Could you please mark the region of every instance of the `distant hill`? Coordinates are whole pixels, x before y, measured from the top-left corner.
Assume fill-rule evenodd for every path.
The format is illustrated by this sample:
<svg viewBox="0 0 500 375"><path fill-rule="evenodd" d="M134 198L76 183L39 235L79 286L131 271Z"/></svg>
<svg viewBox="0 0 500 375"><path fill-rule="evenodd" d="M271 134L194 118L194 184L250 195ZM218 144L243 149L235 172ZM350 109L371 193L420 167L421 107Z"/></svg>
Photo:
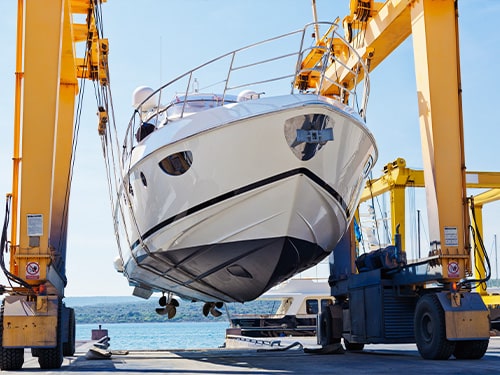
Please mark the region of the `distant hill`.
<svg viewBox="0 0 500 375"><path fill-rule="evenodd" d="M155 310L159 305L157 296L147 300L132 296L123 296L119 297L65 297L66 306L75 308L75 315L77 324L98 324L121 323L154 322L161 322L169 320L167 316L157 314ZM214 320L221 321L228 320L224 306L221 310L224 314L217 319L210 315L206 317L202 314L203 302L192 303L187 301L181 301L180 305L177 309L177 315L169 321L207 321ZM277 308L276 302L258 300L245 303L245 304L235 303L228 304L228 308L229 314L240 313L273 313Z"/></svg>
<svg viewBox="0 0 500 375"><path fill-rule="evenodd" d="M76 307L92 305L103 304L110 304L131 303L140 302L146 300L130 295L132 296L95 296L73 297L65 297L64 301L68 307Z"/></svg>

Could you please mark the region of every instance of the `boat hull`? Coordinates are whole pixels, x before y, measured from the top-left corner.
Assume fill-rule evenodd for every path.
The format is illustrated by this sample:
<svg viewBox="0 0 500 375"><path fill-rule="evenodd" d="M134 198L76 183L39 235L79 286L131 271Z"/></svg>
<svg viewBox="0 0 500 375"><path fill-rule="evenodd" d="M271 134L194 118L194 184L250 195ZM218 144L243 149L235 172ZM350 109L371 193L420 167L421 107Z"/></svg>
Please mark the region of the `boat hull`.
<svg viewBox="0 0 500 375"><path fill-rule="evenodd" d="M261 99L208 110L164 126L138 145L130 157L122 191L129 198L120 200L129 243L124 256L124 270L133 285L157 291L170 291L193 300L239 302L255 299L271 287L318 263L331 252L346 230L351 219L367 174L376 158L375 142L362 121L336 102L316 95L288 95L281 97ZM297 142L298 130L314 128L313 119L321 119L323 127L332 129L333 139L308 142ZM190 154L189 164L179 175L171 175L158 166L172 155L185 155Z"/></svg>
<svg viewBox="0 0 500 375"><path fill-rule="evenodd" d="M137 258L138 266L134 265L131 270L137 277L154 281L158 286L163 285L175 293L181 295L199 296L199 300L206 300L208 295L210 300L219 301L243 302L252 300L257 298L271 287L303 270L316 264L329 254L316 244L295 238L287 237L268 238L211 244L188 248L155 252L154 257L146 255ZM163 274L161 278L157 278L157 274Z"/></svg>

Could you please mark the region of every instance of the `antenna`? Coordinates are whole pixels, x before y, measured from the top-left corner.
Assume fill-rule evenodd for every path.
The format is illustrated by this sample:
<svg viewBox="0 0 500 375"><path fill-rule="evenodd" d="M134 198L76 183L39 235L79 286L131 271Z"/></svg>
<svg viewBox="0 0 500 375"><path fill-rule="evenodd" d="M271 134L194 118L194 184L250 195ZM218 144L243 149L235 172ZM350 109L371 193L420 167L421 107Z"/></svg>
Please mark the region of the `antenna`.
<svg viewBox="0 0 500 375"><path fill-rule="evenodd" d="M159 50L160 48L159 61L160 65L159 70L159 86L161 86L163 81L162 76L163 61L162 56L162 37L160 34Z"/></svg>
<svg viewBox="0 0 500 375"><path fill-rule="evenodd" d="M316 43L319 43L320 38L319 34L319 30L317 14L316 5L316 1L314 0L312 0L312 7L313 17L313 21L315 24L315 37Z"/></svg>

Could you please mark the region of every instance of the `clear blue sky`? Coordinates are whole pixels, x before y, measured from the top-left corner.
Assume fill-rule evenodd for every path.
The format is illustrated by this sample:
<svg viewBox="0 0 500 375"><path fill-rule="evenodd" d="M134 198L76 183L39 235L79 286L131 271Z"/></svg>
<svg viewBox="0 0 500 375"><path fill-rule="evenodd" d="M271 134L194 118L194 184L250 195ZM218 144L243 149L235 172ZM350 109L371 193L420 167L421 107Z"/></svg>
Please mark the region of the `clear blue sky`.
<svg viewBox="0 0 500 375"><path fill-rule="evenodd" d="M299 28L312 20L310 0L185 0L181 1L153 0L109 0L103 6L104 32L110 43L111 86L118 126L125 128L132 113L131 94L137 86L146 85L156 87L181 73L223 53L257 41ZM68 279L67 296L99 295L128 295L132 292L125 278L115 272L111 262L117 255L99 138L97 134L96 107L91 85L87 82L87 93L84 104L71 199L67 267ZM498 73L500 36L497 29L500 4L497 0L461 0L459 4L464 123L467 168L471 170L500 171L500 121L498 117L500 77ZM377 139L380 159L374 170L374 176L379 176L382 166L398 157L406 158L408 166L420 169L422 165L411 37L371 74L371 92L368 110L368 125ZM2 49L0 56L0 106L2 134L0 138L0 194L11 192L11 172L17 0L1 0L0 5L0 38ZM496 203L484 208L484 236L486 249L490 252L494 234L500 234L500 204ZM348 0L317 0L319 20L330 21L348 12Z"/></svg>

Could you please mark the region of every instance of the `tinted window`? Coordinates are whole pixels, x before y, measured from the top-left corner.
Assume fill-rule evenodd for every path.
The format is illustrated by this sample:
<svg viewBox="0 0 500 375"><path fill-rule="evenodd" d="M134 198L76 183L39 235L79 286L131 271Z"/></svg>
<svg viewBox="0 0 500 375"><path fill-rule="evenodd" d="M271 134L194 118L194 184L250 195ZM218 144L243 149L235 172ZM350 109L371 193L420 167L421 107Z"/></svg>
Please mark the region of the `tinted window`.
<svg viewBox="0 0 500 375"><path fill-rule="evenodd" d="M192 161L192 153L189 151L183 151L181 152L175 153L168 156L159 162L160 168L166 173L170 175L181 175L187 171L191 167Z"/></svg>
<svg viewBox="0 0 500 375"><path fill-rule="evenodd" d="M310 299L306 300L306 313L309 314L317 314L318 312L318 301L315 299Z"/></svg>
<svg viewBox="0 0 500 375"><path fill-rule="evenodd" d="M324 311L326 307L333 304L333 301L330 299L322 299L321 302L321 311Z"/></svg>

